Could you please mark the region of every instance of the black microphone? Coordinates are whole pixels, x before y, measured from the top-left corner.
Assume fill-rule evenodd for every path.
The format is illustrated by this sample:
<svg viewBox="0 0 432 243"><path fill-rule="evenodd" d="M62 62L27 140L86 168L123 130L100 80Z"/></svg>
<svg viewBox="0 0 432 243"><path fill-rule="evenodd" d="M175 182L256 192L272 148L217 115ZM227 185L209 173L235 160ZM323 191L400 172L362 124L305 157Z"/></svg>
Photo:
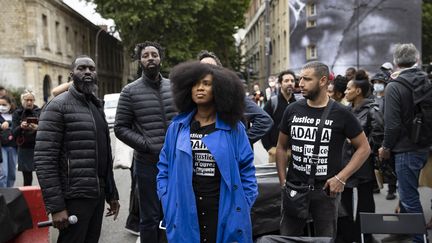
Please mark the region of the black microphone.
<svg viewBox="0 0 432 243"><path fill-rule="evenodd" d="M38 228L47 227L52 226L53 224L52 220L50 220L46 221L38 222ZM78 220L77 216L73 215L72 215L68 217L68 220L69 224L75 224L79 221Z"/></svg>

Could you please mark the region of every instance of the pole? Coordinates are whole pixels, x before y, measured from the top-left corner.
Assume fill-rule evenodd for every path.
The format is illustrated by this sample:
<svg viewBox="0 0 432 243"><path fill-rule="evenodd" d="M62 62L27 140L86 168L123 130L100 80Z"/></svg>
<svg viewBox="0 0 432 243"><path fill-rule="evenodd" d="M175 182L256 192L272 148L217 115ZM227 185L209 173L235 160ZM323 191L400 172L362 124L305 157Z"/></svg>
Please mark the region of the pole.
<svg viewBox="0 0 432 243"><path fill-rule="evenodd" d="M270 47L271 43L270 32L270 0L265 0L265 5L264 20L265 26L264 30L265 42L265 81L269 77L271 72L270 69ZM265 86L267 87L269 82L265 82Z"/></svg>
<svg viewBox="0 0 432 243"><path fill-rule="evenodd" d="M98 70L98 39L101 32L105 30L102 28L100 28L97 33L95 39L95 62L96 70Z"/></svg>
<svg viewBox="0 0 432 243"><path fill-rule="evenodd" d="M360 39L359 28L360 22L359 16L360 14L359 7L360 9L359 0L356 0L356 20L357 24L356 33L356 41L357 59L357 71L359 68L360 59L359 57L360 43Z"/></svg>

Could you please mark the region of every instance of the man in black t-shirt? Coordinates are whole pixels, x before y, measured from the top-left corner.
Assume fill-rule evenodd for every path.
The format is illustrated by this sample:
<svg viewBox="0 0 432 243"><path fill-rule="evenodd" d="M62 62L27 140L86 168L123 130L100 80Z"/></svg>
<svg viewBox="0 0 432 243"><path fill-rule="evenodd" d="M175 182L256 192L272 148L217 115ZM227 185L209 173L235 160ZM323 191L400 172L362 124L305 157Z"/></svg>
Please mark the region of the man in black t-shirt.
<svg viewBox="0 0 432 243"><path fill-rule="evenodd" d="M318 151L314 152L316 160L311 160L312 152L315 142L315 136L321 116L330 99L327 95L327 89L329 73L328 65L318 62L309 62L301 69L299 86L305 99L290 104L285 111L280 126L280 130L276 152L276 161L280 184L285 191L285 181L298 185L308 185L312 163L317 163L313 189L309 191L309 213L314 221L315 236L335 237L337 218L337 206L346 181L355 171L359 169L370 154L370 148L366 137L358 121L350 112L337 102L334 101L323 128ZM307 219L297 217L294 213L282 208L281 235L301 236ZM343 143L346 138L350 139L356 150L350 162L342 169L341 163L341 151ZM292 154L289 165L288 174L286 173L288 148ZM287 196L282 198L282 201L291 199ZM294 197L296 193L290 193L289 197Z"/></svg>

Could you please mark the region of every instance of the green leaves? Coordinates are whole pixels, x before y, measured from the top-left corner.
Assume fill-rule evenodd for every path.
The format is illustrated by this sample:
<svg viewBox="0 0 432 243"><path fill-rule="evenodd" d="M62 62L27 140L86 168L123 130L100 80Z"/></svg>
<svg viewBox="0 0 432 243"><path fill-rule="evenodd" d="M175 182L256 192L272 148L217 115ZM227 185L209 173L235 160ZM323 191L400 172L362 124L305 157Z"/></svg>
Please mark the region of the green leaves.
<svg viewBox="0 0 432 243"><path fill-rule="evenodd" d="M237 58L233 35L236 27L241 27L245 24L243 15L248 5L250 0L86 0L94 2L97 6L97 10L103 17L114 19L124 44L132 52L135 44L147 40L156 41L166 48L166 56L163 67L170 67L180 62L193 59L201 49L207 49L215 52L220 58L224 65L231 67L231 63L239 62L233 58Z"/></svg>

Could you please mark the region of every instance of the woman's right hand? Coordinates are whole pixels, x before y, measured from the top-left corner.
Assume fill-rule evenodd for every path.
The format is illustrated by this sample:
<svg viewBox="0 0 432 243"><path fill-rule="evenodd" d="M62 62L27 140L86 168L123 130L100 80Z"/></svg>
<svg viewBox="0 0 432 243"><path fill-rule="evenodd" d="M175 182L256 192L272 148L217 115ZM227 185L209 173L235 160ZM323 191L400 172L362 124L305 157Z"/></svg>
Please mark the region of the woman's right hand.
<svg viewBox="0 0 432 243"><path fill-rule="evenodd" d="M1 129L4 130L8 129L9 127L9 122L5 121L1 124Z"/></svg>

